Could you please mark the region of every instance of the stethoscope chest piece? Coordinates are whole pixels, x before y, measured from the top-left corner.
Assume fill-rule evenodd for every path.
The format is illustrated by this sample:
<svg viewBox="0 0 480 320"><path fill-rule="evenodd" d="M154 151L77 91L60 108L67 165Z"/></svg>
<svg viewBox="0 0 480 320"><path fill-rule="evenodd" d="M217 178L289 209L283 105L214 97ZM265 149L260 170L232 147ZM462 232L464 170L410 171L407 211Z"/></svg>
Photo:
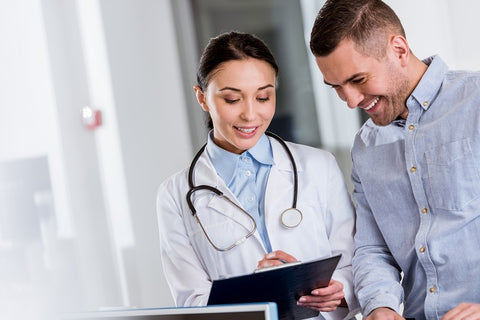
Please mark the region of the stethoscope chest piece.
<svg viewBox="0 0 480 320"><path fill-rule="evenodd" d="M301 211L296 208L289 208L282 212L281 217L281 222L284 227L289 228L294 228L298 226L301 222L303 220L303 216L301 212Z"/></svg>

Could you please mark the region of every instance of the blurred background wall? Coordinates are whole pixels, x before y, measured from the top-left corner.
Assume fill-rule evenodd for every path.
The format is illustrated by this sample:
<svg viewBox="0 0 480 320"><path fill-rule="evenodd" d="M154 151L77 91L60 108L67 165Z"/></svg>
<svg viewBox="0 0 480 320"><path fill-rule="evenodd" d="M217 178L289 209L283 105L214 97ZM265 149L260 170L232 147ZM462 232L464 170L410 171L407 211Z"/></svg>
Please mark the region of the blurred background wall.
<svg viewBox="0 0 480 320"><path fill-rule="evenodd" d="M277 113L270 129L290 140L326 149L336 155L347 180L350 172L349 150L354 134L366 118L357 111L349 110L324 83L308 49L309 33L315 17L324 1L304 0L0 0L0 284L0 315L2 319L52 319L60 312L123 307L165 307L174 305L163 275L160 257L155 208L156 189L162 180L187 166L194 152L205 140L207 133L203 114L194 97L192 89L200 53L210 37L233 29L258 34L270 46L280 65ZM452 68L480 70L478 33L480 22L476 15L480 8L480 3L473 0L387 0L403 21L413 53L422 58L438 53ZM89 112L100 115L101 122L85 123L82 117Z"/></svg>

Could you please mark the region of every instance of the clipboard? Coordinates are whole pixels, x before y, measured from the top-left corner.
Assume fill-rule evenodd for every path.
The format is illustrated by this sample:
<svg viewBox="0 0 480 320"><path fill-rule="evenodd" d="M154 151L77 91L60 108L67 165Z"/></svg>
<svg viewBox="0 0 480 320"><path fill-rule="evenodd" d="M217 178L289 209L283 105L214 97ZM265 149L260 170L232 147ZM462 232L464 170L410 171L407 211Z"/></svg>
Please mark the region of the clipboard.
<svg viewBox="0 0 480 320"><path fill-rule="evenodd" d="M327 258L314 260L276 269L223 279L213 281L207 305L261 302L274 302L277 304L279 320L296 319L304 319L318 316L319 312L296 304L299 297L303 295L308 295L313 289L328 286L333 273L341 257L341 254Z"/></svg>

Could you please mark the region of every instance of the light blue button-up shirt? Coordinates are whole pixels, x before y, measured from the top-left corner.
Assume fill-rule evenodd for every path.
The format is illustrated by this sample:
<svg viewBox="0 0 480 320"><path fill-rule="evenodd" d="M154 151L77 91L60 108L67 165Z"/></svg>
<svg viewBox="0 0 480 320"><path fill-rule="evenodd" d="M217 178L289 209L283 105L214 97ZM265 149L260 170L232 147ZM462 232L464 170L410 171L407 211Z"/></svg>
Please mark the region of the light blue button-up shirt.
<svg viewBox="0 0 480 320"><path fill-rule="evenodd" d="M265 191L271 166L273 165L273 155L269 139L264 134L259 140L255 146L239 155L225 150L216 145L209 134L206 150L217 173L236 197L242 206L242 208L254 218L257 225L257 229L267 252L271 252L272 250L265 224Z"/></svg>
<svg viewBox="0 0 480 320"><path fill-rule="evenodd" d="M355 186L354 197L357 204L357 232L355 238L356 250L353 262L356 292L365 315L374 309L383 306L398 310L400 304L404 301L404 316L419 319L440 319L442 315L462 302L480 302L480 73L470 72L450 71L440 57L432 57L425 61L429 66L426 72L406 103L409 111L406 121L397 121L385 127L377 126L369 119L357 134L352 151L353 166L352 177ZM403 283L399 282L403 270Z"/></svg>

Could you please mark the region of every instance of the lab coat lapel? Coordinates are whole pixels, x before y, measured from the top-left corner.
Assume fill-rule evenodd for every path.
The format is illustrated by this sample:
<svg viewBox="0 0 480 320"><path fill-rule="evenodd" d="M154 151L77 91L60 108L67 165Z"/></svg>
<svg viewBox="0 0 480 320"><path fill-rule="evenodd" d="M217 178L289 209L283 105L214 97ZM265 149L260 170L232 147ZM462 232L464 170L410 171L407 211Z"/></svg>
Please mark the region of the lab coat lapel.
<svg viewBox="0 0 480 320"><path fill-rule="evenodd" d="M269 177L266 190L265 210L267 227L272 219L280 221L280 216L283 211L292 207L293 196L294 192L294 186L293 171L291 161L283 147L275 140L270 138L274 159L274 166L272 166ZM303 170L299 165L299 161L296 161L297 169L298 173ZM290 148L295 160L296 158L294 151Z"/></svg>
<svg viewBox="0 0 480 320"><path fill-rule="evenodd" d="M199 159L195 173L194 185L208 185L213 186L219 190L234 203L241 208L242 207L240 203L224 182L217 174L206 152ZM219 213L224 215L240 224L249 230L251 229L252 223L251 218L238 208L227 200L221 197L213 196L208 204L208 208L216 211Z"/></svg>

